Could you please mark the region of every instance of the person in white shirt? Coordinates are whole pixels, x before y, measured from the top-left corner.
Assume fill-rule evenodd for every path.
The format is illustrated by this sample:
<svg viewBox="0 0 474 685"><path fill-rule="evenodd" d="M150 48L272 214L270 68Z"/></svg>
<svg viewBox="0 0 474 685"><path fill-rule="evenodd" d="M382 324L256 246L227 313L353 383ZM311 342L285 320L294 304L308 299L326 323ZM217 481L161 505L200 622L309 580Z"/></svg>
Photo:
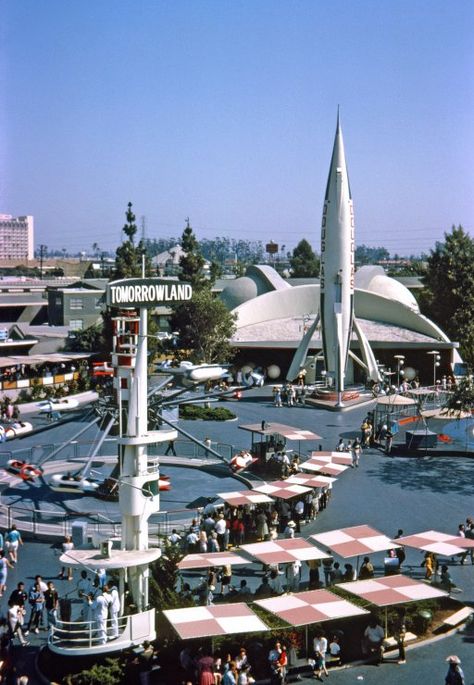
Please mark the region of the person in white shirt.
<svg viewBox="0 0 474 685"><path fill-rule="evenodd" d="M115 585L106 585L104 588L104 594L109 596L110 627L109 632L109 639L116 639L119 635L118 617L120 612L121 606L120 598L118 590Z"/></svg>
<svg viewBox="0 0 474 685"><path fill-rule="evenodd" d="M93 600L89 600L91 605L93 622L96 640L93 642L96 644L105 644L107 640L107 631L106 627L110 602L108 597L102 593Z"/></svg>
<svg viewBox="0 0 474 685"><path fill-rule="evenodd" d="M372 617L370 620L368 625L364 632L363 641L363 652L367 655L375 654L379 664L382 661L383 657L383 643L385 635L382 626L380 626L376 618Z"/></svg>
<svg viewBox="0 0 474 685"><path fill-rule="evenodd" d="M181 540L181 536L178 534L176 529L173 529L171 535L168 536L168 541L173 545L178 545Z"/></svg>
<svg viewBox="0 0 474 685"><path fill-rule="evenodd" d="M317 664L315 672L315 677L322 681L321 673L324 672L327 677L328 673L325 662L328 645L328 642L323 630L319 629L316 632L313 642L313 647Z"/></svg>
<svg viewBox="0 0 474 685"><path fill-rule="evenodd" d="M287 478L289 474L290 470L290 460L285 450L282 454L282 477Z"/></svg>
<svg viewBox="0 0 474 685"><path fill-rule="evenodd" d="M287 592L298 592L301 576L301 561L296 559L292 562L286 565Z"/></svg>
<svg viewBox="0 0 474 685"><path fill-rule="evenodd" d="M339 639L337 635L334 635L329 645L329 652L332 658L340 661L341 653L341 648L339 643Z"/></svg>
<svg viewBox="0 0 474 685"><path fill-rule="evenodd" d="M280 578L279 572L276 570L271 570L269 578L269 586L273 594L280 595L283 591Z"/></svg>
<svg viewBox="0 0 474 685"><path fill-rule="evenodd" d="M80 576L81 576L78 582L76 587L78 596L83 602L80 614L76 620L90 621L90 607L88 599L89 594L93 591L93 586L91 580L89 579L85 570L82 570Z"/></svg>
<svg viewBox="0 0 474 685"><path fill-rule="evenodd" d="M301 521L305 522L304 519L304 500L302 499L297 501L294 509L294 513L296 521L296 532L301 532L300 529L300 523Z"/></svg>
<svg viewBox="0 0 474 685"><path fill-rule="evenodd" d="M19 606L16 602L10 601L7 615L7 619L11 637L18 636L21 645L25 646L29 644L26 640L23 633L24 611L24 607Z"/></svg>
<svg viewBox="0 0 474 685"><path fill-rule="evenodd" d="M187 552L190 553L195 553L196 551L197 544L199 539L197 533L192 530L191 530L186 537Z"/></svg>
<svg viewBox="0 0 474 685"><path fill-rule="evenodd" d="M215 529L214 529L217 534L217 539L220 551L225 551L225 537L227 525L223 513L220 513L218 519L215 524Z"/></svg>

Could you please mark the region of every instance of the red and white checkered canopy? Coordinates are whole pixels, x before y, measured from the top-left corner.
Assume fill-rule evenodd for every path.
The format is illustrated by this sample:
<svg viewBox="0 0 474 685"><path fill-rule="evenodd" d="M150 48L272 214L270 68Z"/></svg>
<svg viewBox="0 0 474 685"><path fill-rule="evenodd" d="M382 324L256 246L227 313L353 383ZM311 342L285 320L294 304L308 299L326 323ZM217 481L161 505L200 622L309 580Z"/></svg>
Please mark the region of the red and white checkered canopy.
<svg viewBox="0 0 474 685"><path fill-rule="evenodd" d="M339 586L343 589L358 596L377 606L381 607L447 596L447 593L421 581L419 581L400 575L394 575L381 578L344 583Z"/></svg>
<svg viewBox="0 0 474 685"><path fill-rule="evenodd" d="M311 488L291 482L287 480L280 481L275 481L254 486L254 490L268 495L274 497L282 499L290 499L295 497L304 495L311 491Z"/></svg>
<svg viewBox="0 0 474 685"><path fill-rule="evenodd" d="M466 549L470 548L474 548L474 540L459 536L455 536L432 530L431 530L395 539L396 544L406 546L447 556L450 556L461 553Z"/></svg>
<svg viewBox="0 0 474 685"><path fill-rule="evenodd" d="M326 590L315 590L254 601L255 603L293 626L307 625L313 623L366 614L369 612L349 602Z"/></svg>
<svg viewBox="0 0 474 685"><path fill-rule="evenodd" d="M190 554L181 559L177 567L182 570L217 567L220 566L231 565L248 564L248 560L242 557L238 554L234 552L216 552L212 553Z"/></svg>
<svg viewBox="0 0 474 685"><path fill-rule="evenodd" d="M322 437L310 431L274 422L267 423L262 431L262 423L243 425L239 426L240 429L263 435L269 435L278 434L283 436L288 440L302 441L305 440L318 440Z"/></svg>
<svg viewBox="0 0 474 685"><path fill-rule="evenodd" d="M322 475L315 475L298 473L289 477L286 481L298 484L303 485L307 487L316 488L327 488L329 487L338 480L336 478Z"/></svg>
<svg viewBox="0 0 474 685"><path fill-rule="evenodd" d="M232 506L238 506L252 504L259 504L272 503L274 500L266 494L252 490L245 491L235 491L223 493L219 493L218 495L223 501Z"/></svg>
<svg viewBox="0 0 474 685"><path fill-rule="evenodd" d="M240 633L261 632L269 630L268 626L244 603L210 606L202 606L162 611L181 639L203 638L211 636L228 635Z"/></svg>
<svg viewBox="0 0 474 685"><path fill-rule="evenodd" d="M359 526L349 527L311 535L309 539L321 544L325 549L329 548L336 554L344 558L347 558L387 550L397 546L398 540L396 544L386 536L375 529L367 525L361 525Z"/></svg>
<svg viewBox="0 0 474 685"><path fill-rule="evenodd" d="M244 545L240 549L265 564L288 563L292 562L296 560L303 561L314 559L323 559L329 556L302 538L293 538L262 542Z"/></svg>
<svg viewBox="0 0 474 685"><path fill-rule="evenodd" d="M319 460L320 461L336 463L336 464L349 465L349 467L352 463L352 458L350 452L326 451L311 451L309 454L310 458Z"/></svg>
<svg viewBox="0 0 474 685"><path fill-rule="evenodd" d="M321 459L314 457L300 464L300 469L304 471L314 472L332 476L338 476L344 472L348 467L347 465L323 461L324 457Z"/></svg>

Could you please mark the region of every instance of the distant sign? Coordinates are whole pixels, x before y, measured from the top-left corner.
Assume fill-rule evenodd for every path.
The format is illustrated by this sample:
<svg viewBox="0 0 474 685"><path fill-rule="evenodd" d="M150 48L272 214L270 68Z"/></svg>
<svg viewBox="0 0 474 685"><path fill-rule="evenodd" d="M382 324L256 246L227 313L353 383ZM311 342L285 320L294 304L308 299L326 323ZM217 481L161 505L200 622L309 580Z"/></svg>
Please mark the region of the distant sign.
<svg viewBox="0 0 474 685"><path fill-rule="evenodd" d="M127 308L144 307L153 307L165 304L178 303L188 301L192 298L192 286L187 283L156 278L135 278L133 279L125 279L111 282L107 284L106 297L107 305L113 307Z"/></svg>
<svg viewBox="0 0 474 685"><path fill-rule="evenodd" d="M278 244L277 244L272 241L270 241L270 242L266 244L266 252L269 254L274 254L278 253L279 249L279 248Z"/></svg>

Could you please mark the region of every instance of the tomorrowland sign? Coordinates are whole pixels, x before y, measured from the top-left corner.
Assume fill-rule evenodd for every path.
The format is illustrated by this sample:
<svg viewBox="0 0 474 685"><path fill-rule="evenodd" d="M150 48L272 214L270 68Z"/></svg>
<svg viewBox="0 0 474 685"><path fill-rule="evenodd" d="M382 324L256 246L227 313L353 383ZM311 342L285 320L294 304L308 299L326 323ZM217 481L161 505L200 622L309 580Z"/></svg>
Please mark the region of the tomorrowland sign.
<svg viewBox="0 0 474 685"><path fill-rule="evenodd" d="M177 281L155 278L133 278L131 279L124 279L108 283L106 291L106 301L108 306L124 308L153 307L165 304L179 303L191 300L193 292L190 284Z"/></svg>

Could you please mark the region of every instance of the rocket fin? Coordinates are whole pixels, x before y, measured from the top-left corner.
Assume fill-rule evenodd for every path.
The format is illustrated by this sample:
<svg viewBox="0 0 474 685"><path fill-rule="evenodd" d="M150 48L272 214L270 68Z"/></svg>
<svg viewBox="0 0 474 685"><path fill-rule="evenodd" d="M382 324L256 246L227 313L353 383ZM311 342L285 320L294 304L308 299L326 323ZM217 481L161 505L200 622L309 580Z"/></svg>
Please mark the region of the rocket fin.
<svg viewBox="0 0 474 685"><path fill-rule="evenodd" d="M354 316L353 323L353 328L357 336L359 343L363 359L367 367L369 379L375 382L380 382L382 379L374 354L365 334L364 334L360 325Z"/></svg>
<svg viewBox="0 0 474 685"><path fill-rule="evenodd" d="M313 323L303 336L301 341L295 353L286 377L286 381L294 381L297 377L300 370L305 362L312 337L319 323L320 317L319 313L318 313Z"/></svg>
<svg viewBox="0 0 474 685"><path fill-rule="evenodd" d="M348 350L348 354L357 364L365 370L368 371L368 367L363 360L358 357L352 350Z"/></svg>

